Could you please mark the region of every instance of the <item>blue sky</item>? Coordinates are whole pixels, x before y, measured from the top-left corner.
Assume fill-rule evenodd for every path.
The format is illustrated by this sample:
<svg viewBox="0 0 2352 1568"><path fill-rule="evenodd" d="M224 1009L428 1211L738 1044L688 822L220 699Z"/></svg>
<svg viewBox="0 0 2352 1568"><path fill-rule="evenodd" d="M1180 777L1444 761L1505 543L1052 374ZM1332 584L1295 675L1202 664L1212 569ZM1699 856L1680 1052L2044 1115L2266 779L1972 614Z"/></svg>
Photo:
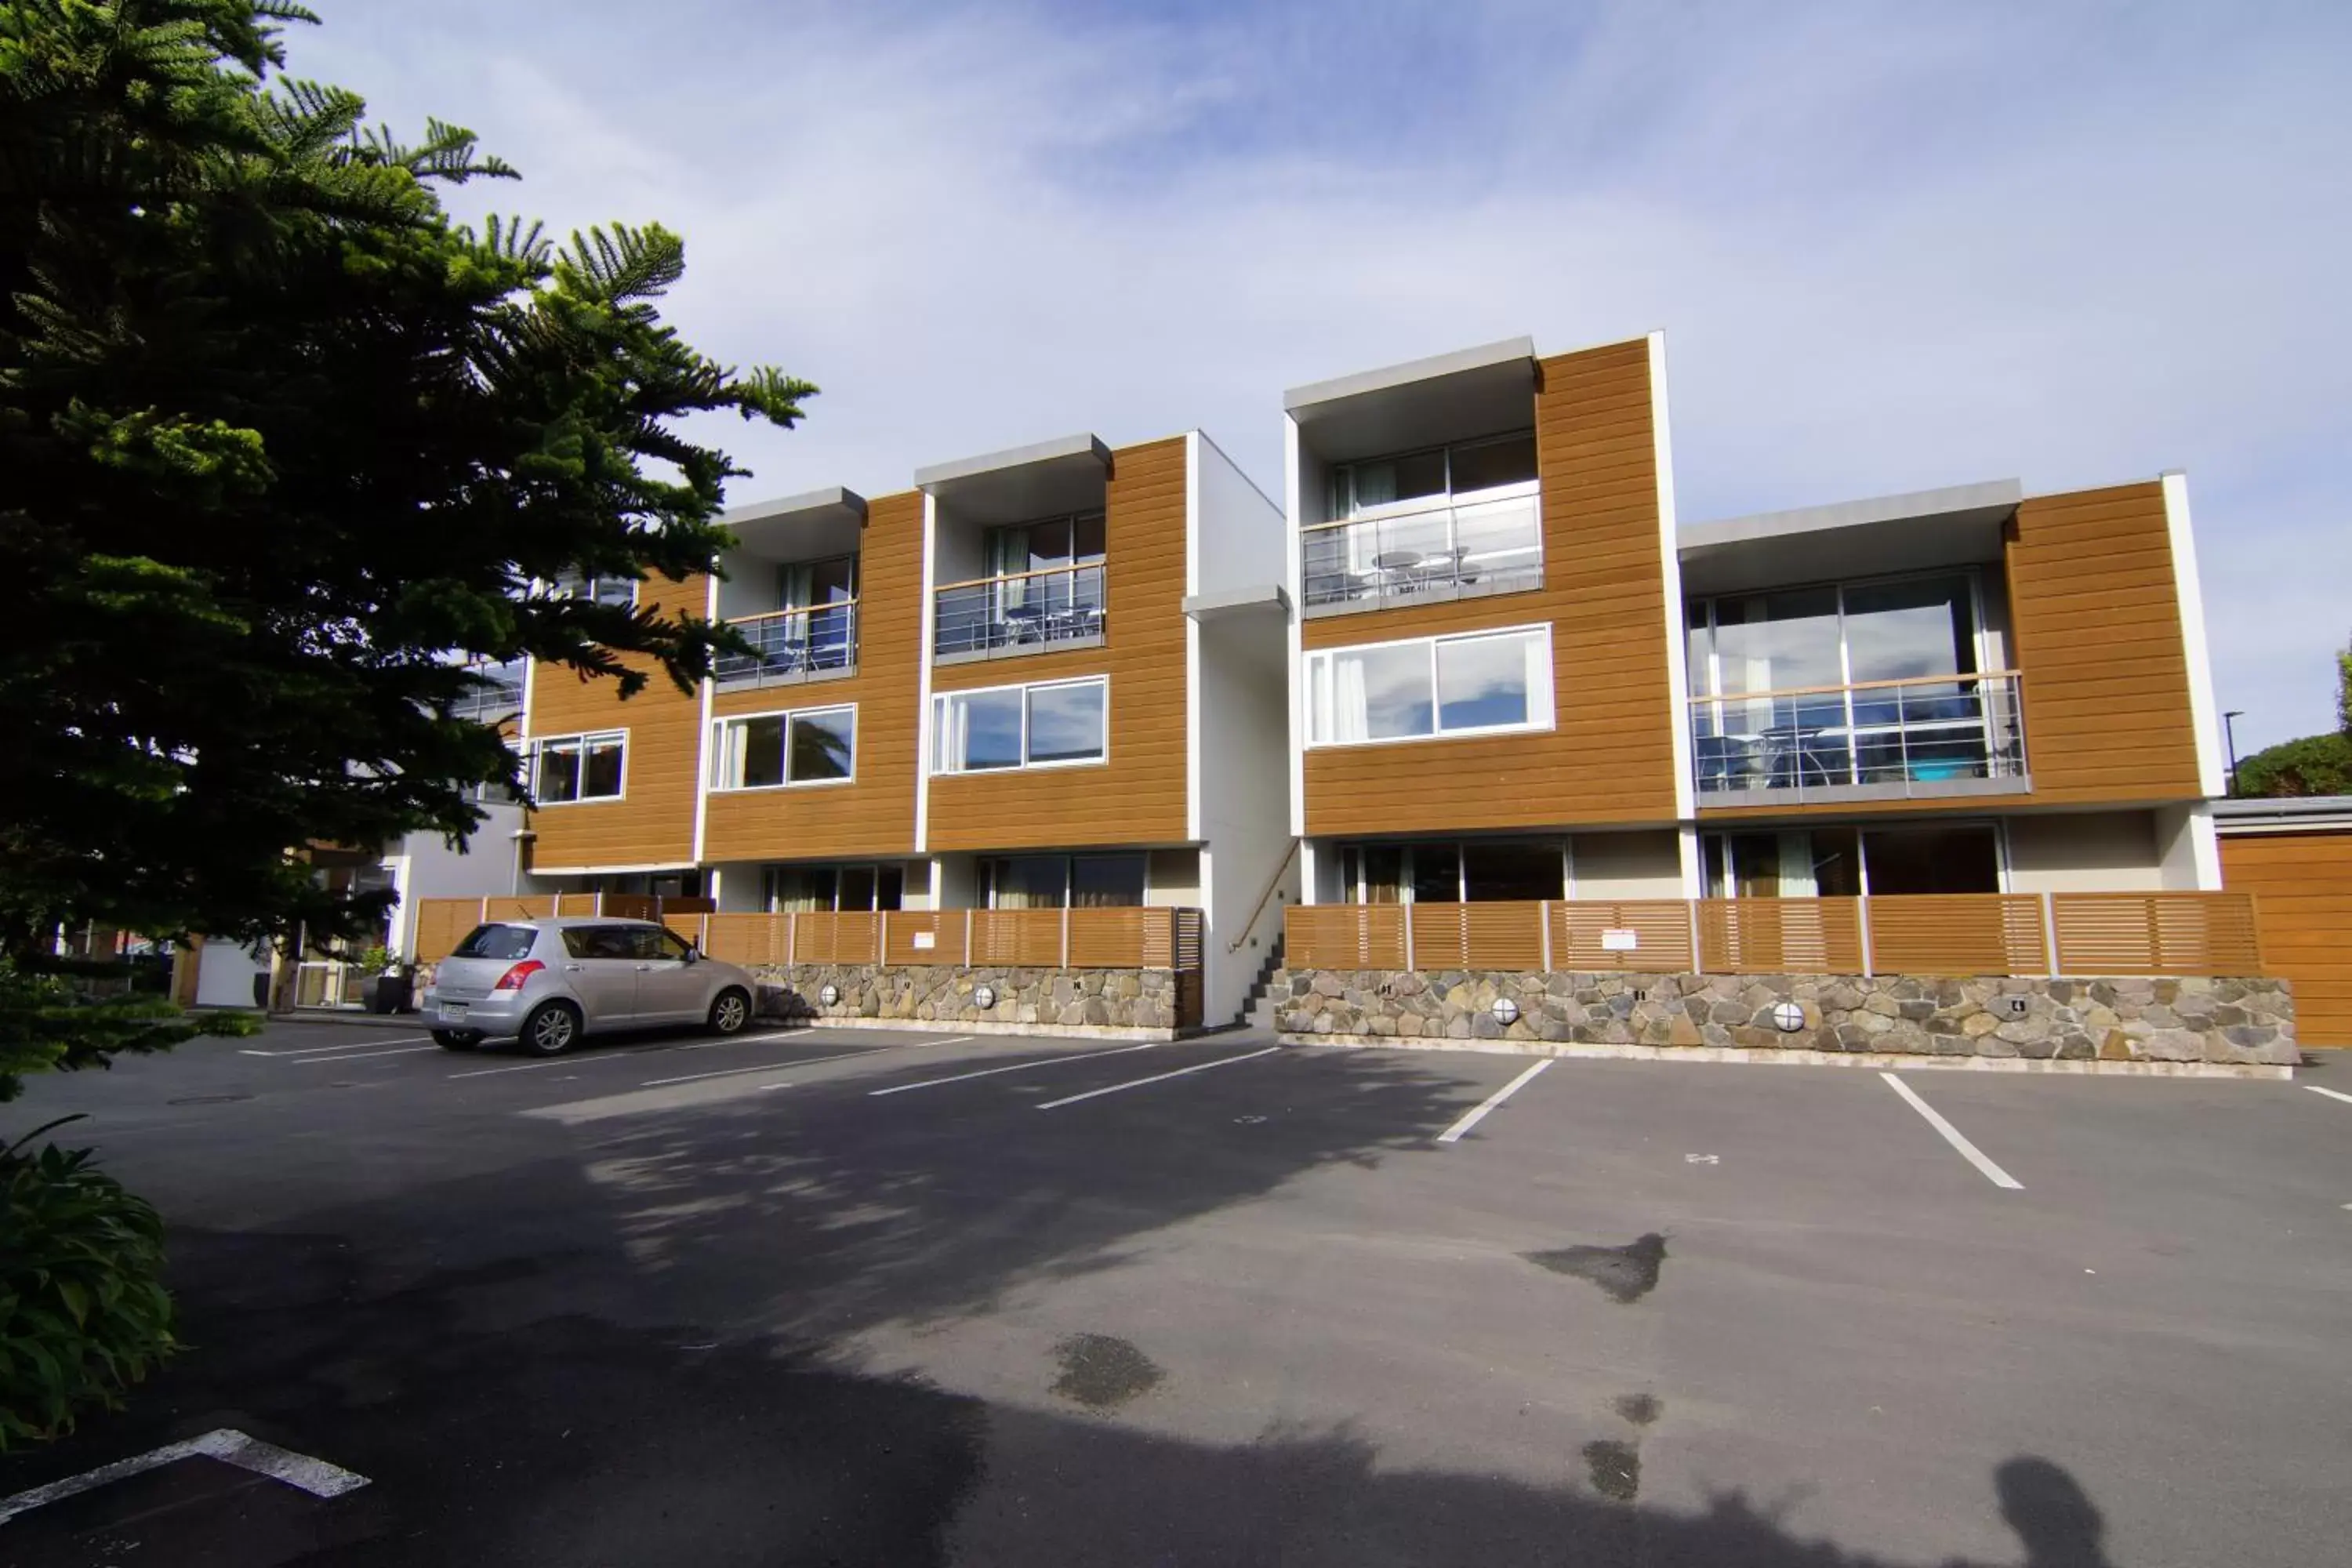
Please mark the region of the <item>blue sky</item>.
<svg viewBox="0 0 2352 1568"><path fill-rule="evenodd" d="M706 430L754 470L733 501L843 482L871 495L906 487L914 466L1090 428L1116 445L1202 426L1271 491L1279 482L1283 387L1523 332L1546 352L1666 331L1677 488L1685 521L2006 476L2042 492L2188 470L2221 696L2245 751L2332 723L2332 649L2352 627L2352 308L2345 295L2352 201L2352 5L1298 4L951 5L569 0L317 0L327 24L289 37L292 70L360 89L380 117L414 128L429 112L469 125L528 177L464 195L463 210L524 211L560 229L608 218L663 220L687 236L690 268L668 311L697 345L729 361L779 363L825 388L800 431Z"/></svg>

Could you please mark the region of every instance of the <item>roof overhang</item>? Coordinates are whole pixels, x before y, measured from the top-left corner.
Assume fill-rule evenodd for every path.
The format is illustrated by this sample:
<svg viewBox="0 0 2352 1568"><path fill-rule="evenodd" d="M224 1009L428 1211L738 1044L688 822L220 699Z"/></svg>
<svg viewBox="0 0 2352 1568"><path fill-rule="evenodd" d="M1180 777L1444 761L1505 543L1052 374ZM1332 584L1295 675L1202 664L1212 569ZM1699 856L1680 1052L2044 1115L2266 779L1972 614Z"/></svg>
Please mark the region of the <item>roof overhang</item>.
<svg viewBox="0 0 2352 1568"><path fill-rule="evenodd" d="M735 533L740 550L756 558L782 561L815 559L856 551L867 511L867 500L856 493L838 486L728 510L719 521Z"/></svg>
<svg viewBox="0 0 2352 1568"><path fill-rule="evenodd" d="M1106 444L1089 432L917 469L915 484L961 518L985 523L1014 522L1066 512L1094 510L1103 507L1112 453Z"/></svg>
<svg viewBox="0 0 2352 1568"><path fill-rule="evenodd" d="M2315 831L2352 828L2352 795L2269 798L2224 798L2211 803L2217 828L2222 834Z"/></svg>
<svg viewBox="0 0 2352 1568"><path fill-rule="evenodd" d="M1682 527L1677 535L1683 587L1687 594L1703 595L1979 563L2001 558L2004 530L2023 495L2020 480L2006 479L1737 518Z"/></svg>
<svg viewBox="0 0 2352 1568"><path fill-rule="evenodd" d="M1528 427L1532 422L1537 363L1532 338L1519 337L1290 389L1285 395L1285 409L1298 425L1305 447L1325 461L1346 461Z"/></svg>

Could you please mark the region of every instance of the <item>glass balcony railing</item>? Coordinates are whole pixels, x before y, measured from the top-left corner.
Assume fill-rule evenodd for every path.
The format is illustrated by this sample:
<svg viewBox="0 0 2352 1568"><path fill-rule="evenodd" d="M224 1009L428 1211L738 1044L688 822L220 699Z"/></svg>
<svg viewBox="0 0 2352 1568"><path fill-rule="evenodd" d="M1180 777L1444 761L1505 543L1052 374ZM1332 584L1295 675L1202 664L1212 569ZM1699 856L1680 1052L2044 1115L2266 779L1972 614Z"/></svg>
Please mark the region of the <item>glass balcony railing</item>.
<svg viewBox="0 0 2352 1568"><path fill-rule="evenodd" d="M1531 483L1507 494L1490 492L1476 500L1441 502L1435 505L1302 528L1303 595L1307 607L1459 594L1465 589L1490 591L1541 586L1544 568L1539 500Z"/></svg>
<svg viewBox="0 0 2352 1568"><path fill-rule="evenodd" d="M528 661L517 659L497 663L469 663L467 672L476 678L475 683L450 706L453 717L494 724L521 711L524 684L528 677Z"/></svg>
<svg viewBox="0 0 2352 1568"><path fill-rule="evenodd" d="M943 657L1046 645L1103 635L1105 628L1105 565L1099 562L1014 574L942 585L937 590L935 654Z"/></svg>
<svg viewBox="0 0 2352 1568"><path fill-rule="evenodd" d="M1769 791L1796 801L1811 793L1875 785L1911 795L1927 786L2022 778L2026 770L2018 674L2001 671L1696 698L1691 702L1696 790L1703 796Z"/></svg>
<svg viewBox="0 0 2352 1568"><path fill-rule="evenodd" d="M714 676L721 683L802 679L814 674L855 669L856 662L857 601L843 601L732 618L727 622L752 645L753 654L723 653L715 660Z"/></svg>

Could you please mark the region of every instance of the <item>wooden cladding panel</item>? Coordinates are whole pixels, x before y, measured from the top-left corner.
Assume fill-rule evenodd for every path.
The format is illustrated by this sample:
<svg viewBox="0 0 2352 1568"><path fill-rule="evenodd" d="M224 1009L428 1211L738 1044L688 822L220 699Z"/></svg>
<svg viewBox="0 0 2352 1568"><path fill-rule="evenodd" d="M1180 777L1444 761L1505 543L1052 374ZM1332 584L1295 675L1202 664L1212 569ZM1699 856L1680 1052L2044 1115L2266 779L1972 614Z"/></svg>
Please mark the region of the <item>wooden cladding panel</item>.
<svg viewBox="0 0 2352 1568"><path fill-rule="evenodd" d="M2022 669L2027 761L2036 803L2194 798L2202 795L2189 702L2189 679L2162 484L2147 483L2027 500L2021 503L2007 561L2016 665Z"/></svg>
<svg viewBox="0 0 2352 1568"><path fill-rule="evenodd" d="M855 703L858 710L854 783L710 795L705 810L704 859L708 862L911 855L918 773L922 573L923 497L915 491L872 500L860 545L857 670L839 679L719 692L713 696L713 717Z"/></svg>
<svg viewBox="0 0 2352 1568"><path fill-rule="evenodd" d="M1648 341L1638 341L1543 360L1535 403L1546 579L1539 590L1307 619L1301 634L1308 649L1546 622L1552 624L1556 725L1552 732L1318 749L1305 754L1307 831L1315 836L1491 829L1577 823L1667 822L1676 816L1668 639Z"/></svg>
<svg viewBox="0 0 2352 1568"><path fill-rule="evenodd" d="M693 826L699 763L699 694L680 691L653 660L632 657L625 662L648 675L647 684L635 697L623 701L613 679L583 680L566 668L532 665L530 722L533 738L549 738L624 729L628 734L621 799L544 805L531 813L532 866L553 868L688 864L693 860ZM707 613L709 577L698 574L683 582L650 579L640 589L641 603L700 617Z"/></svg>
<svg viewBox="0 0 2352 1568"><path fill-rule="evenodd" d="M2231 891L2252 894L2258 899L2263 953L2269 971L2292 982L2298 1043L2305 1047L2352 1047L2352 827L2336 830L2223 837L2220 845L2225 883Z"/></svg>
<svg viewBox="0 0 2352 1568"><path fill-rule="evenodd" d="M1106 622L1103 646L934 667L935 693L1105 673L1109 679L1108 761L1102 765L940 776L929 780L929 846L931 850L977 850L1181 842L1187 837L1186 764L1188 714L1185 647L1186 443L1181 437L1116 450L1106 506Z"/></svg>

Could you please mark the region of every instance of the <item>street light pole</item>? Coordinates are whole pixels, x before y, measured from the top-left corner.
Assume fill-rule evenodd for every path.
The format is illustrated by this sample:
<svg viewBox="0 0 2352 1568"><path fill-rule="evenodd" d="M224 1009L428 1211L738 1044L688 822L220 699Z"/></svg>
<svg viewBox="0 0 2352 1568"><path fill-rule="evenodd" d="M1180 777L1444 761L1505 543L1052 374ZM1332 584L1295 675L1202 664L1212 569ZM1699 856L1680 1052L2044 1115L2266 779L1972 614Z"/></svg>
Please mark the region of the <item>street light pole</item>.
<svg viewBox="0 0 2352 1568"><path fill-rule="evenodd" d="M2228 758L2228 793L2232 796L2236 795L2238 763L2234 741L2233 720L2244 715L2244 710L2226 710L2223 715Z"/></svg>

